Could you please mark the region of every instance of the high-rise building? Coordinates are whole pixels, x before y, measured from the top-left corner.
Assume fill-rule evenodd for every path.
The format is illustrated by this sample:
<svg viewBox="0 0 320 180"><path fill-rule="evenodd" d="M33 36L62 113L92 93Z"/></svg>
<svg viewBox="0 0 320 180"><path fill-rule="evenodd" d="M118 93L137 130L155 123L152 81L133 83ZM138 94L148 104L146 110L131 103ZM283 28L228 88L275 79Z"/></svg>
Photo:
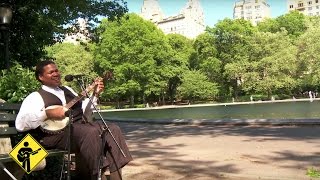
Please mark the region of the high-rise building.
<svg viewBox="0 0 320 180"><path fill-rule="evenodd" d="M305 15L311 16L320 15L320 4L319 0L287 0L287 5L288 11L298 10L299 11Z"/></svg>
<svg viewBox="0 0 320 180"><path fill-rule="evenodd" d="M199 34L203 33L205 29L204 20L204 14L201 6L199 0L188 0L186 6L182 9L178 15L167 17L165 17L159 5L158 0L144 0L143 6L141 9L141 15L144 19L149 20L156 24L165 34L170 34L174 33L183 35L191 39L196 38Z"/></svg>
<svg viewBox="0 0 320 180"><path fill-rule="evenodd" d="M253 25L257 25L260 22L265 18L269 18L271 17L270 12L270 6L271 5L267 4L266 0L241 0L234 3L234 9L233 18L236 19L242 19L240 18L250 21Z"/></svg>
<svg viewBox="0 0 320 180"><path fill-rule="evenodd" d="M81 42L86 42L90 41L90 37L89 39L90 34L88 29L88 25L86 20L78 17L76 25L72 26L72 32L67 33L63 42L66 42L75 44L79 44Z"/></svg>
<svg viewBox="0 0 320 180"><path fill-rule="evenodd" d="M164 18L164 15L159 5L158 0L144 0L143 5L141 9L141 13L140 15L146 19L147 19L153 22L154 23L156 23L160 21Z"/></svg>

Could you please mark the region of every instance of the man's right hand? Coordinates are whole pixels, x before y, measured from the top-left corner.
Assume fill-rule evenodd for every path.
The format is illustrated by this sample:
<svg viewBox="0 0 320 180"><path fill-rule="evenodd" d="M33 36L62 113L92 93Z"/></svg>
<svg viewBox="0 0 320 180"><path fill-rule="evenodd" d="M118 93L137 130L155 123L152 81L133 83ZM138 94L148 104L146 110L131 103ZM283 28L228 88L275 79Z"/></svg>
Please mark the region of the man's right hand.
<svg viewBox="0 0 320 180"><path fill-rule="evenodd" d="M52 119L61 120L65 118L65 113L68 109L63 106L57 105L53 106L49 106L45 111L47 116L47 119Z"/></svg>

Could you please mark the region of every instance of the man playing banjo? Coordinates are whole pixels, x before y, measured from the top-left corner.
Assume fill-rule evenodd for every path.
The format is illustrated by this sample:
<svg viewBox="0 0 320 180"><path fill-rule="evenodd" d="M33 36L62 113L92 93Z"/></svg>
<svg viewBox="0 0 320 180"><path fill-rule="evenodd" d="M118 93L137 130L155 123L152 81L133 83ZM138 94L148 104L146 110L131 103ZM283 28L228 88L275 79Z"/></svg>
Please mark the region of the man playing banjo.
<svg viewBox="0 0 320 180"><path fill-rule="evenodd" d="M16 123L16 129L21 132L29 132L33 134L37 134L38 139L45 148L56 148L65 150L68 146L68 128L63 128L58 131L50 131L47 121L57 122L66 118L66 111L71 108L72 117L71 149L73 153L79 154L85 163L87 168L81 172L82 179L97 179L100 168L104 169L108 167L110 171L110 180L121 179L121 168L133 159L130 154L123 135L119 127L111 123L107 124L114 137L109 133L105 133L105 142L102 142L100 137L104 124L98 121L90 122L85 121L92 113L93 108L89 100L87 99L72 104L72 102L78 95L69 87L61 86L61 75L55 63L49 59L38 63L35 73L36 79L42 83L41 89L28 95L23 102L20 110L17 116ZM103 91L104 87L103 81L98 79L94 81L93 103L96 104L99 94ZM101 155L101 147L105 145L104 152L105 158L103 158L102 167L99 167L99 159ZM70 102L72 106L66 107ZM48 108L53 106L55 108Z"/></svg>

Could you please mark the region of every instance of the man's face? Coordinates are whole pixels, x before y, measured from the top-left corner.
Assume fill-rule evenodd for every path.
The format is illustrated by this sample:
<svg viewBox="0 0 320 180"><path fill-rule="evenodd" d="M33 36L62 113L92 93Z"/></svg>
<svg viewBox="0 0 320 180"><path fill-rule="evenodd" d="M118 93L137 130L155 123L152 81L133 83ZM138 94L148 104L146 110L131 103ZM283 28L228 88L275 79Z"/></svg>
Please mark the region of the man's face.
<svg viewBox="0 0 320 180"><path fill-rule="evenodd" d="M56 65L54 64L49 64L45 66L44 66L43 70L43 74L40 75L39 78L44 85L55 88L61 85L61 76L59 71Z"/></svg>

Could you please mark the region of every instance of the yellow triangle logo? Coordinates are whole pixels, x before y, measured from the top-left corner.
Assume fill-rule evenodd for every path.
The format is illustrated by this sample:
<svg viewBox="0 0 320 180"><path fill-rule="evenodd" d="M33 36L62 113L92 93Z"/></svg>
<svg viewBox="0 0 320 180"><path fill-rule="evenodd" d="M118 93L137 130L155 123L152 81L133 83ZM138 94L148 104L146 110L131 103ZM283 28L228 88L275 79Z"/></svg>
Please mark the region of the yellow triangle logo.
<svg viewBox="0 0 320 180"><path fill-rule="evenodd" d="M13 160L14 159L21 167L21 168L25 170L28 174L32 172L34 168L36 168L39 163L48 155L48 153L30 134L27 134L12 150L9 154Z"/></svg>

